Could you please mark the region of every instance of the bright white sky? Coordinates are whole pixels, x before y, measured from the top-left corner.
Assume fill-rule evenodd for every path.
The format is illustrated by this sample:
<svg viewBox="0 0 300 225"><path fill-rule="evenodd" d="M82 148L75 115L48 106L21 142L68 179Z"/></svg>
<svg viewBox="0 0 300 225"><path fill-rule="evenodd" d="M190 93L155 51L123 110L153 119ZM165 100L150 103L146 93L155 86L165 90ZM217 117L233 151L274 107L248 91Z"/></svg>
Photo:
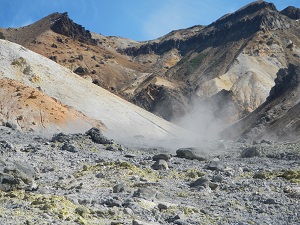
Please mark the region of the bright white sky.
<svg viewBox="0 0 300 225"><path fill-rule="evenodd" d="M18 27L30 24L54 12L68 12L71 19L91 31L105 35L109 35L125 37L140 41L154 39L166 34L173 30L185 28L197 25L208 25L225 14L233 12L253 1L249 0L1 0L0 17L0 27ZM288 6L294 6L300 8L300 0L272 0L271 2L275 4L278 10L281 10Z"/></svg>

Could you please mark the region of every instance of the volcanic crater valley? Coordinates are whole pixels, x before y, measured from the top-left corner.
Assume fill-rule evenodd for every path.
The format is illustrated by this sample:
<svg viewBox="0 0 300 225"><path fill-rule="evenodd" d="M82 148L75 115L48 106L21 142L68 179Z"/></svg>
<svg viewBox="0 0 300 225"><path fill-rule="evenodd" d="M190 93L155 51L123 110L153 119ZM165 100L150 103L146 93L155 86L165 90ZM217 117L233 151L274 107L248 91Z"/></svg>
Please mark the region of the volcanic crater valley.
<svg viewBox="0 0 300 225"><path fill-rule="evenodd" d="M211 224L246 225L251 224L282 225L300 225L300 9L290 6L280 12L274 4L263 1L255 1L236 11L224 16L207 26L201 25L174 31L154 40L139 42L122 37L106 36L91 32L75 22L65 13L53 13L30 25L18 28L0 28L0 224L27 225L77 224L82 225L156 225L163 224L194 225Z"/></svg>

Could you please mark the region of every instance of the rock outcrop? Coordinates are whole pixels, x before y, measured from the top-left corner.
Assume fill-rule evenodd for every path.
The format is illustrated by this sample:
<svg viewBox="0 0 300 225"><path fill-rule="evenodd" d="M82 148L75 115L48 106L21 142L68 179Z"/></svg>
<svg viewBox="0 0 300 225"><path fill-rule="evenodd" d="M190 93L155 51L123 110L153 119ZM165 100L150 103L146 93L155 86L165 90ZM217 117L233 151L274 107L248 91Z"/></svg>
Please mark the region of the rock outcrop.
<svg viewBox="0 0 300 225"><path fill-rule="evenodd" d="M264 103L257 109L251 113L245 118L222 132L222 136L225 138L244 138L252 140L257 140L259 141L265 139L280 141L285 140L299 141L300 123L299 113L300 107L300 65L289 64L288 68L279 70L277 77L275 80L275 86L271 89L270 94L265 103Z"/></svg>
<svg viewBox="0 0 300 225"><path fill-rule="evenodd" d="M84 43L96 44L96 40L92 38L90 31L85 29L85 28L80 25L73 22L69 17L67 13L54 13L51 19L52 23L51 28L53 31L57 33L74 39Z"/></svg>

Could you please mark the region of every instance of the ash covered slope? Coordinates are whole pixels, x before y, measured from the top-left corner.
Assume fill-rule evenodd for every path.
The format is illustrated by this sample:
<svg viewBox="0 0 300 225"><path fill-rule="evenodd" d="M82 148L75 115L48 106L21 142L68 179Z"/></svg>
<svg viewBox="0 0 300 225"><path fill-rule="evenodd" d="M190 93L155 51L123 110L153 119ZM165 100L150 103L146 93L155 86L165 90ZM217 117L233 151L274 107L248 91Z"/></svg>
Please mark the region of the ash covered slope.
<svg viewBox="0 0 300 225"><path fill-rule="evenodd" d="M174 138L184 133L184 131L178 127L122 99L99 87L73 73L69 70L48 59L21 46L4 40L0 40L0 50L1 54L0 67L0 76L3 78L8 78L16 80L31 87L38 87L47 95L58 100L64 104L73 108L81 112L92 119L101 120L107 127L107 132L112 137L117 139L124 138L131 138L136 135L142 135L147 138ZM14 63L22 58L27 63Z"/></svg>
<svg viewBox="0 0 300 225"><path fill-rule="evenodd" d="M92 127L97 127L104 131L106 127L99 121L90 119L74 109L62 104L58 101L46 95L37 89L27 86L20 82L10 79L4 78L0 80L0 121L7 126L15 127L23 131L32 131L47 135L53 133L60 133L58 132L70 133L75 131L80 132L84 132ZM24 59L22 62L18 61L13 61L16 63L24 63Z"/></svg>
<svg viewBox="0 0 300 225"><path fill-rule="evenodd" d="M296 141L300 141L300 73L300 64L296 65L290 64L288 68L279 70L277 77L275 80L275 86L271 89L270 94L265 103L263 104L256 110L250 114L244 119L223 131L223 137L226 138L241 138L239 137L255 140L269 139L272 140L281 141L285 140Z"/></svg>
<svg viewBox="0 0 300 225"><path fill-rule="evenodd" d="M182 115L187 110L183 107L191 106L191 99L195 98L212 105L211 110L219 118L225 120L229 123L238 120L257 108L264 102L274 82L278 70L285 67L290 63L299 61L300 50L299 27L299 22L286 13L280 13L272 3L256 1L231 14L226 15L210 25L205 27L198 26L183 30L175 31L160 39L122 50L127 54L134 56L136 61L149 59L155 67L165 62L163 70L157 71L157 75L168 79L177 84L177 88L170 88L157 84L156 88L150 87L145 87L135 95L136 101L147 108L148 105L154 105L158 115L162 105L166 103L157 92L164 94L173 106L174 115ZM222 98L227 104L215 105L214 100L216 95ZM233 110L227 107L228 105L236 107ZM224 90L230 94L224 96ZM230 115L227 111L234 111ZM173 64L167 63L173 60Z"/></svg>

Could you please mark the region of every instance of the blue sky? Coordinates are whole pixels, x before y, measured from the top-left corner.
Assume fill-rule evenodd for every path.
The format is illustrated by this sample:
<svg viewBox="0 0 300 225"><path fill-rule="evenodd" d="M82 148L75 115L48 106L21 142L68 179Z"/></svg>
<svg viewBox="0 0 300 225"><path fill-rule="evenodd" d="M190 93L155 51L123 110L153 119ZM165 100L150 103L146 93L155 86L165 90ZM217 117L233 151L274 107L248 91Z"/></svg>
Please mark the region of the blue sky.
<svg viewBox="0 0 300 225"><path fill-rule="evenodd" d="M68 12L71 19L80 24L91 31L105 35L111 35L125 37L140 41L154 39L166 34L173 30L190 27L196 25L207 25L224 15L228 13L232 12L253 1L249 0L1 0L0 17L0 27L18 27L30 24L54 12ZM279 10L291 5L300 8L300 0L274 0L269 2L274 3Z"/></svg>

